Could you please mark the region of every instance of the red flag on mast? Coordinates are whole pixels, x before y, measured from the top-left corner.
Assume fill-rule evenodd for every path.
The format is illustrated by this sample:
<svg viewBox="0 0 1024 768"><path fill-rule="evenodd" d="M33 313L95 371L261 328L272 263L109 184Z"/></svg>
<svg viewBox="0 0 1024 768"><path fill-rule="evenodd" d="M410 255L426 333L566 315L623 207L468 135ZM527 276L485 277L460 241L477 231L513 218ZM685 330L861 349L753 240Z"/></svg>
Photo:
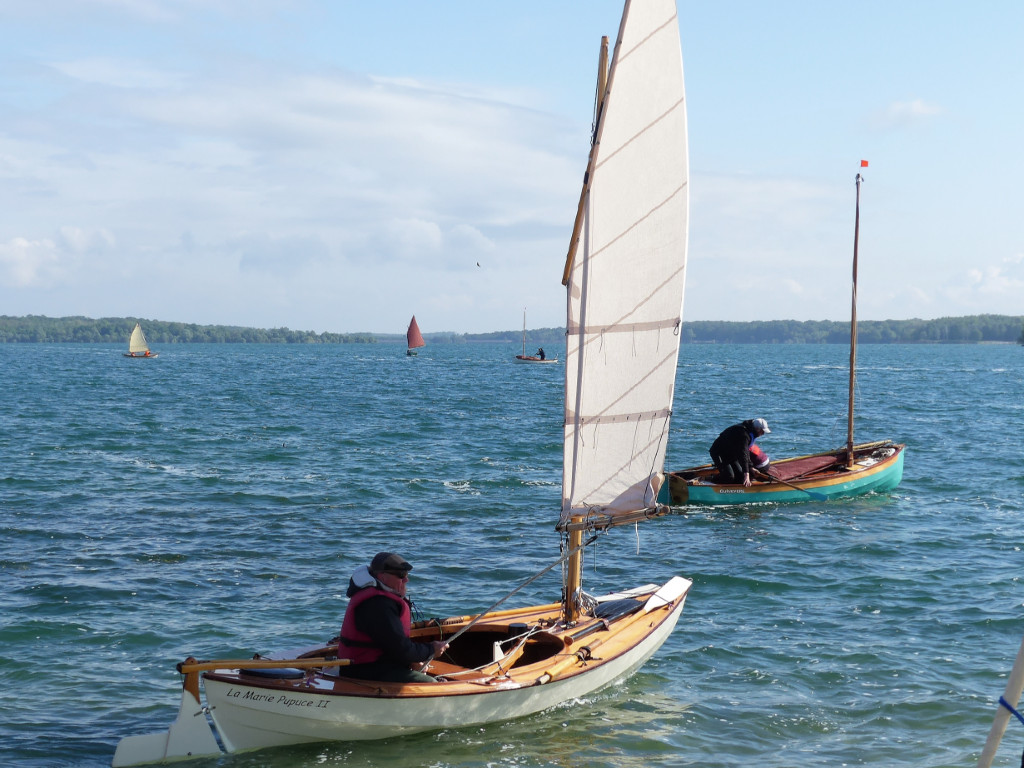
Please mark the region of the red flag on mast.
<svg viewBox="0 0 1024 768"><path fill-rule="evenodd" d="M869 165L868 161L866 160L861 160L860 163L860 167L868 167Z"/></svg>

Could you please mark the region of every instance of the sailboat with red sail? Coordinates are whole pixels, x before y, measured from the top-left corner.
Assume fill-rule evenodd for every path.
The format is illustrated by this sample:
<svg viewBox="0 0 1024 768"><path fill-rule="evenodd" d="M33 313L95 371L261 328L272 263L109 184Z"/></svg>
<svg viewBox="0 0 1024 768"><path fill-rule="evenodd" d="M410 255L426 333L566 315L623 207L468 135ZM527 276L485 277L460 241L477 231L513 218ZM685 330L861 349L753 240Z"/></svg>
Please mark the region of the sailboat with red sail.
<svg viewBox="0 0 1024 768"><path fill-rule="evenodd" d="M407 356L413 356L417 355L416 349L425 346L425 342L415 317L413 315L407 331Z"/></svg>

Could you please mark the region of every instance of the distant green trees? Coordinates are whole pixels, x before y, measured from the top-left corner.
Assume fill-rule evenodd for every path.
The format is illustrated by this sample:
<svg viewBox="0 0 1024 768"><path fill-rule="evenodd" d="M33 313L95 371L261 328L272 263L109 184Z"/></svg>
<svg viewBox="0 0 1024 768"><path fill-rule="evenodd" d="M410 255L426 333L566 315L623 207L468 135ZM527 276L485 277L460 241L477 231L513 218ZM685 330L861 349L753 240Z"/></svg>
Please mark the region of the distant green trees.
<svg viewBox="0 0 1024 768"><path fill-rule="evenodd" d="M308 344L370 342L376 342L374 335L367 333L355 334L317 333L309 331L295 331L287 328L261 329L232 326L201 325L134 318L110 318L92 319L78 316L57 318L30 315L23 317L0 316L0 343L120 343L127 346L128 338L136 322L140 322L151 346L180 343L304 343Z"/></svg>
<svg viewBox="0 0 1024 768"><path fill-rule="evenodd" d="M405 342L405 334L381 334L367 333L343 334L293 330L286 328L262 329L233 326L201 325L134 318L102 318L68 317L58 318L30 315L23 317L0 316L0 343L112 343L125 345L135 323L140 321L151 345L182 343L268 343L313 344ZM1024 316L978 315L923 320L858 321L858 342L867 344L1019 342L1024 345ZM748 322L718 321L683 321L682 343L835 344L849 344L849 322L780 320ZM447 332L424 334L429 344L488 342L522 344L521 329L480 334L462 334ZM565 328L542 328L527 331L527 348L530 353L541 345L555 350L565 342Z"/></svg>
<svg viewBox="0 0 1024 768"><path fill-rule="evenodd" d="M967 343L1024 341L1023 316L980 315L954 318L871 321L858 321L858 342L870 344L915 343ZM682 343L826 344L850 344L850 322L788 320L743 322L729 321L683 321ZM527 331L527 348L564 343L564 328L545 328ZM465 334L464 341L521 342L521 332L506 331L486 334Z"/></svg>
<svg viewBox="0 0 1024 768"><path fill-rule="evenodd" d="M526 345L528 354L535 351L538 347L564 345L565 341L565 329L561 327L549 328L536 329L528 330L526 336ZM465 334L461 337L461 341L478 342L492 342L497 343L506 342L522 345L523 339L522 330L511 330L486 333L470 334Z"/></svg>
<svg viewBox="0 0 1024 768"><path fill-rule="evenodd" d="M857 321L858 343L956 343L1011 342L1024 338L1021 328L1023 318L1019 316L978 315L962 317L947 317L931 320L913 319L909 320ZM774 321L738 322L694 321L683 325L683 343L833 343L848 344L850 340L850 322L818 321Z"/></svg>

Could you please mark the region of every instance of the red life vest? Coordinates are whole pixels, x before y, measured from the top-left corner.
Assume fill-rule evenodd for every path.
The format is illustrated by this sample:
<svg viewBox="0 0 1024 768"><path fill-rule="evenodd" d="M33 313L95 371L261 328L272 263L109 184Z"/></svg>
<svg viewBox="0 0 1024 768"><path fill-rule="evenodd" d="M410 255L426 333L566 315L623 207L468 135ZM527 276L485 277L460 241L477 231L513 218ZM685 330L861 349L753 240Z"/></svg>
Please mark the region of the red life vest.
<svg viewBox="0 0 1024 768"><path fill-rule="evenodd" d="M339 642L338 657L350 659L353 664L370 663L379 660L384 651L375 645L369 635L357 629L355 621L355 610L363 602L371 597L384 596L399 603L401 607L400 619L407 638L411 630L411 610L408 602L400 596L374 586L370 586L357 591L349 601L343 621Z"/></svg>
<svg viewBox="0 0 1024 768"><path fill-rule="evenodd" d="M750 457L752 466L757 469L763 469L768 465L769 461L768 457L761 448L752 443L749 448Z"/></svg>

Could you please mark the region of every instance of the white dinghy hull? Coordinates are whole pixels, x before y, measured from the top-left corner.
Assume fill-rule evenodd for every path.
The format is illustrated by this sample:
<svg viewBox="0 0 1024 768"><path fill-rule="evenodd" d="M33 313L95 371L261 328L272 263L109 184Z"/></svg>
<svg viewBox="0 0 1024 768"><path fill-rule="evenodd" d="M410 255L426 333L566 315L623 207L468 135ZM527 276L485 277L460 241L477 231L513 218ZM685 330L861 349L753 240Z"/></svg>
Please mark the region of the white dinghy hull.
<svg viewBox="0 0 1024 768"><path fill-rule="evenodd" d="M582 667L580 672L542 682L520 683L512 679L479 685L479 692L453 693L452 687L466 688L464 683L454 681L430 684L437 694L417 697L384 698L375 695L371 682L368 696L341 696L315 691L287 693L261 691L207 678L204 683L209 711L226 750L231 752L320 741L354 741L380 739L428 731L472 726L527 716L592 693L637 670L664 644L680 617L690 581L676 577L669 585L682 584L683 593L676 598L667 617L657 617L661 624L640 643L611 660ZM326 687L331 684L313 679L312 684Z"/></svg>

